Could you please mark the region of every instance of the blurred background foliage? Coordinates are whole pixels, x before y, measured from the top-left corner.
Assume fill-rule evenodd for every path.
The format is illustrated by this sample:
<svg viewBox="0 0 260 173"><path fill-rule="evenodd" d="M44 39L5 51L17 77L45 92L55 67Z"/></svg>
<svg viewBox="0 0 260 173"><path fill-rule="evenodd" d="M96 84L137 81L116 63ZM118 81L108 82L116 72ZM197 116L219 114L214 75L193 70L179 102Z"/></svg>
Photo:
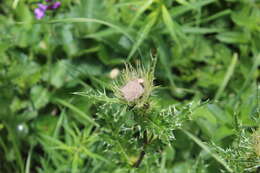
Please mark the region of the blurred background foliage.
<svg viewBox="0 0 260 173"><path fill-rule="evenodd" d="M0 9L0 162L0 172L139 172L174 172L178 173L189 172L219 172L226 169L207 153L203 141L216 144L224 149L234 146L236 139L244 135L248 137L260 125L259 112L260 93L259 89L260 39L260 2L256 0L68 0L61 1L61 7L54 11L48 11L42 20L35 19L33 11L39 2L34 0L6 0L1 2ZM98 106L93 100L71 94L74 92L85 91L91 88L97 90L109 90L109 86L113 81L109 73L114 69L122 70L125 62L135 63L140 60L145 65L149 60L150 52L158 56L158 62L155 72L155 84L161 87L154 93L157 103L163 108L173 104L179 106L200 101L209 101L192 113L192 121L186 123L182 128L187 130L174 130L175 139L169 144L156 144L164 146L156 152L146 156L140 168L133 169L122 160L125 154L118 146L127 149L127 141L110 138L106 140L122 143L116 146L105 146L102 131L89 119L95 119ZM244 171L243 167L239 170L239 164L234 170ZM98 125L102 127L102 121ZM232 160L232 156L226 159Z"/></svg>

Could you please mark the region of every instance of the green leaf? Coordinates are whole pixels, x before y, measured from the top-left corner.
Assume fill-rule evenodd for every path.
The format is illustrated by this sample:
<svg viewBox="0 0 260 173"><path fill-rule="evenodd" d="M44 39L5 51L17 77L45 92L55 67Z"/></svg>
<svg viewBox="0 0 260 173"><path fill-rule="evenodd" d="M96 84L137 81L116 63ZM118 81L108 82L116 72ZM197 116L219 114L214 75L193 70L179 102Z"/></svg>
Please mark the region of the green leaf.
<svg viewBox="0 0 260 173"><path fill-rule="evenodd" d="M33 104L36 109L39 109L43 107L49 102L50 94L47 89L43 88L44 87L37 85L39 86L34 86L31 90L31 97Z"/></svg>
<svg viewBox="0 0 260 173"><path fill-rule="evenodd" d="M245 44L249 42L250 40L250 35L248 33L242 32L224 32L219 34L215 37L220 41L226 43L231 43L229 44L236 43L243 43Z"/></svg>
<svg viewBox="0 0 260 173"><path fill-rule="evenodd" d="M69 77L68 73L70 62L67 60L60 60L62 61L58 61L56 64L52 65L52 67L51 71L48 71L44 74L46 75L45 77L46 79L44 80L48 80L50 77L50 83L57 88L59 88L63 86L68 80L70 76Z"/></svg>
<svg viewBox="0 0 260 173"><path fill-rule="evenodd" d="M231 124L232 120L231 116L228 114L222 109L217 105L215 104L208 104L208 108L209 110L212 114L213 115L214 115L216 119L220 121L221 123L226 124Z"/></svg>

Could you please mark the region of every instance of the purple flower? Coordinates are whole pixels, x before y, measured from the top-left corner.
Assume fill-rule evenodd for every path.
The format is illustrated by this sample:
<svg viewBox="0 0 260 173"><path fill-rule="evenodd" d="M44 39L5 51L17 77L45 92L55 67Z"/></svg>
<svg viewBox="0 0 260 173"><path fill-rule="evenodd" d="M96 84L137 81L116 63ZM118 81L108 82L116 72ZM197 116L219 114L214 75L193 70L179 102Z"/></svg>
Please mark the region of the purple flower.
<svg viewBox="0 0 260 173"><path fill-rule="evenodd" d="M48 7L48 5L41 4L39 3L38 5L39 9L44 10L42 11L46 11Z"/></svg>
<svg viewBox="0 0 260 173"><path fill-rule="evenodd" d="M38 20L43 18L45 15L46 10L54 10L60 7L61 6L61 2L57 1L58 2L50 3L54 0L45 0L48 4L49 2L49 5L45 5L40 3L38 4L38 8L35 9L34 12L36 19L38 19Z"/></svg>
<svg viewBox="0 0 260 173"><path fill-rule="evenodd" d="M45 15L45 11L47 10L48 6L43 4L38 4L38 9L37 7L34 11L35 16L38 20L43 18Z"/></svg>
<svg viewBox="0 0 260 173"><path fill-rule="evenodd" d="M61 6L61 2L58 1L52 4L53 5L48 6L48 9L56 9L60 7Z"/></svg>
<svg viewBox="0 0 260 173"><path fill-rule="evenodd" d="M34 12L36 19L40 19L44 17L45 13L46 12L40 9L41 8L36 8L34 11Z"/></svg>

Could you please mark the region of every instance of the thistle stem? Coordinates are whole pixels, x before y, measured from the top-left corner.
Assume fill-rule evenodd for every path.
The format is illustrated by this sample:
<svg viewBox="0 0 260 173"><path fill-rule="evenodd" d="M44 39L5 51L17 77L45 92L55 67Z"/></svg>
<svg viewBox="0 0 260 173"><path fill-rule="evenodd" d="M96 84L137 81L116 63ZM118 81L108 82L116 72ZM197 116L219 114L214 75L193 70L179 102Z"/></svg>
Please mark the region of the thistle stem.
<svg viewBox="0 0 260 173"><path fill-rule="evenodd" d="M142 162L146 153L145 154L145 149L148 143L147 133L146 129L143 133L143 146L142 150L139 155L138 159L133 165L133 167L138 168Z"/></svg>

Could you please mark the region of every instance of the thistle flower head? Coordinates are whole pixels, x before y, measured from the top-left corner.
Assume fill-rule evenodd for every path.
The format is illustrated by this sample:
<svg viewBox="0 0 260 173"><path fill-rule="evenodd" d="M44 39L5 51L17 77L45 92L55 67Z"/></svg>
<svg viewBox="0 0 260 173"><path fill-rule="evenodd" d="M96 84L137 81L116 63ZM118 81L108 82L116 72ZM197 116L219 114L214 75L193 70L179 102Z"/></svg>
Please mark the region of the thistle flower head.
<svg viewBox="0 0 260 173"><path fill-rule="evenodd" d="M136 67L134 67L130 64L125 64L125 68L122 72L120 78L114 83L113 90L116 97L130 105L134 105L140 107L147 103L148 99L155 87L153 84L154 76L154 70L156 63L156 58L152 58L151 64L148 65L148 67L145 67L139 63L137 63Z"/></svg>
<svg viewBox="0 0 260 173"><path fill-rule="evenodd" d="M144 80L140 78L141 79L135 79L130 81L121 88L120 90L125 100L130 101L134 101L136 99L140 98L144 92L144 89L142 83L143 85Z"/></svg>

